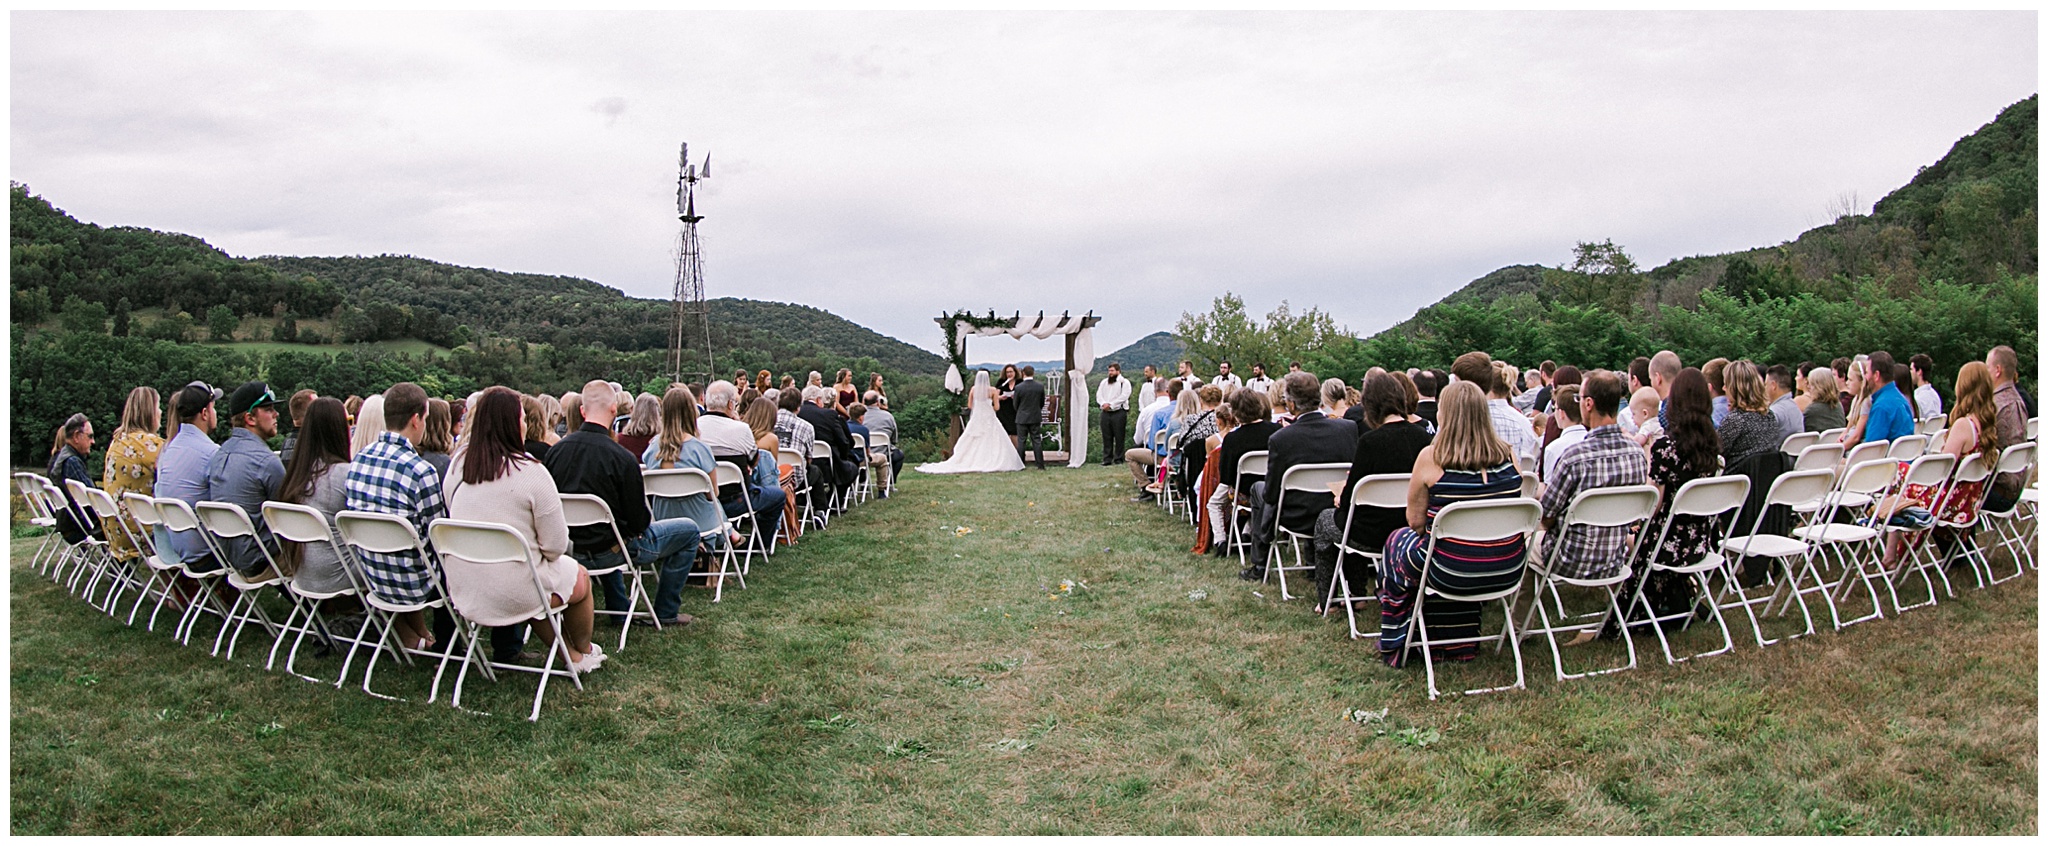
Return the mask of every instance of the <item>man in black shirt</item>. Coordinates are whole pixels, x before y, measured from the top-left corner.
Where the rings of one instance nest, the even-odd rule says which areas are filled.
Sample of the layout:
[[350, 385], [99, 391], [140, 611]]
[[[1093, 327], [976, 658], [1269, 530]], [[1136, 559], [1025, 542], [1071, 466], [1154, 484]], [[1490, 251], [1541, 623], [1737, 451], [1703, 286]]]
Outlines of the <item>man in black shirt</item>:
[[1254, 556], [1252, 565], [1240, 573], [1241, 579], [1262, 580], [1276, 525], [1283, 525], [1292, 531], [1306, 535], [1312, 533], [1315, 519], [1321, 510], [1332, 507], [1335, 499], [1328, 492], [1289, 496], [1284, 513], [1279, 509], [1280, 489], [1288, 469], [1301, 464], [1349, 462], [1354, 454], [1358, 428], [1348, 420], [1327, 417], [1320, 409], [1321, 385], [1312, 374], [1295, 370], [1281, 379], [1286, 399], [1297, 415], [1293, 423], [1272, 435], [1268, 444], [1268, 476], [1254, 488], [1254, 497], [1263, 503], [1254, 523]]
[[1433, 433], [1436, 429], [1437, 395], [1442, 383], [1437, 371], [1429, 370], [1422, 370], [1417, 372], [1413, 380], [1419, 395], [1414, 414], [1427, 422], [1425, 429]]
[[[684, 517], [653, 522], [647, 505], [639, 461], [613, 439], [612, 426], [617, 404], [610, 384], [595, 379], [583, 387], [583, 424], [549, 449], [542, 460], [561, 493], [595, 494], [610, 506], [621, 537], [625, 538], [636, 564], [654, 564], [660, 580], [652, 598], [655, 615], [663, 626], [687, 625], [693, 618], [679, 613], [681, 588], [690, 571], [701, 538], [696, 523]], [[599, 524], [570, 528], [574, 556], [594, 569], [617, 565], [623, 554], [609, 529]], [[606, 610], [631, 611], [630, 598], [622, 572], [601, 577]]]
[[[1238, 470], [1242, 457], [1248, 453], [1266, 451], [1271, 434], [1281, 429], [1280, 425], [1271, 421], [1268, 400], [1263, 393], [1246, 388], [1232, 393], [1228, 402], [1240, 425], [1223, 436], [1219, 449], [1218, 485], [1208, 504], [1212, 526], [1227, 526], [1232, 514], [1229, 510], [1232, 495], [1236, 495], [1240, 501], [1250, 502], [1249, 487], [1265, 478], [1250, 474], [1240, 477]], [[1228, 543], [1216, 543], [1211, 546], [1219, 557], [1226, 554]]]

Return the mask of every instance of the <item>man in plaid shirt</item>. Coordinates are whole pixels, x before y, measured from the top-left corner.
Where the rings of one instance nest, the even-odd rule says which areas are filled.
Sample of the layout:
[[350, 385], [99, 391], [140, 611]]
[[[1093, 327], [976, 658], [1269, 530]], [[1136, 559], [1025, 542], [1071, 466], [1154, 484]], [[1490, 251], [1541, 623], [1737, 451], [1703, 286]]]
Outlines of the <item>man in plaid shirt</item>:
[[[386, 431], [352, 458], [346, 480], [346, 509], [399, 515], [407, 520], [424, 542], [430, 521], [446, 516], [440, 474], [415, 450], [414, 443], [423, 435], [427, 396], [417, 384], [402, 381], [384, 392]], [[440, 596], [434, 585], [438, 575], [414, 553], [380, 553], [358, 550], [366, 579], [380, 597], [393, 603], [416, 604], [428, 602]], [[435, 642], [421, 612], [415, 611], [396, 615], [401, 638], [407, 647], [423, 648]]]
[[1626, 384], [1612, 371], [1594, 371], [1585, 377], [1579, 393], [1583, 419], [1589, 430], [1583, 440], [1562, 455], [1541, 499], [1546, 540], [1542, 551], [1554, 574], [1575, 579], [1594, 579], [1612, 576], [1619, 571], [1630, 539], [1629, 527], [1569, 527], [1560, 534], [1557, 525], [1575, 496], [1586, 490], [1642, 484], [1648, 479], [1647, 453], [1621, 430], [1616, 419]]

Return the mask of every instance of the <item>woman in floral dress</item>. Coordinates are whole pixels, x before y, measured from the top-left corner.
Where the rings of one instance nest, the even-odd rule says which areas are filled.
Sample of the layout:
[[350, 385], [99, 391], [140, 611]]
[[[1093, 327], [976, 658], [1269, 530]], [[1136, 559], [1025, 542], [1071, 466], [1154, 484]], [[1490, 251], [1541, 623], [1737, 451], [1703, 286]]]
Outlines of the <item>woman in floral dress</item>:
[[[161, 426], [161, 397], [154, 388], [143, 386], [132, 389], [126, 401], [121, 424], [107, 450], [103, 471], [102, 486], [126, 512], [125, 493], [136, 492], [148, 496], [153, 495], [158, 458], [165, 441], [159, 434]], [[122, 561], [132, 560], [140, 554], [127, 531], [109, 529], [107, 536], [114, 555]]]

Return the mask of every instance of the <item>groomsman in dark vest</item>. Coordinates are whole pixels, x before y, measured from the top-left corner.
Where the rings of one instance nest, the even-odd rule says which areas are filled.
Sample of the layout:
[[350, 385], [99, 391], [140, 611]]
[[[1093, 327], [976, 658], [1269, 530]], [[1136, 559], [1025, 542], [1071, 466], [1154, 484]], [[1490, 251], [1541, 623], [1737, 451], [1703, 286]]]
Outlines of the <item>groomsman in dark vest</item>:
[[1031, 444], [1035, 455], [1036, 465], [1039, 470], [1047, 469], [1044, 460], [1042, 422], [1045, 399], [1044, 386], [1034, 380], [1035, 370], [1030, 364], [1021, 368], [1022, 379], [1013, 390], [1013, 396], [1018, 436], [1018, 448], [1020, 459], [1024, 456], [1026, 443]]

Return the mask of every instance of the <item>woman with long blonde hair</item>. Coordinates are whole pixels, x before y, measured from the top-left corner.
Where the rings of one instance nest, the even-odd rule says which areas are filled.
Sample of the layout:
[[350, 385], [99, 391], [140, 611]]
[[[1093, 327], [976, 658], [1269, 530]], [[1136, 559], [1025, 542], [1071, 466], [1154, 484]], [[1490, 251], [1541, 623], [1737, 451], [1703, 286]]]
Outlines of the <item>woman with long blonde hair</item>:
[[[153, 387], [141, 386], [132, 389], [125, 403], [121, 421], [107, 449], [103, 469], [102, 487], [125, 510], [124, 494], [131, 492], [152, 496], [158, 458], [165, 441], [159, 434], [162, 420], [160, 395]], [[108, 532], [108, 540], [115, 557], [128, 561], [140, 554], [125, 530]]]
[[[1512, 448], [1498, 436], [1492, 424], [1485, 393], [1468, 381], [1448, 385], [1439, 396], [1438, 435], [1418, 454], [1411, 473], [1405, 526], [1394, 531], [1386, 540], [1380, 574], [1381, 658], [1391, 667], [1406, 664], [1408, 630], [1420, 596], [1430, 525], [1441, 508], [1454, 503], [1518, 497], [1522, 486]], [[1464, 594], [1506, 589], [1519, 582], [1524, 572], [1524, 538], [1518, 533], [1510, 538], [1488, 542], [1440, 541], [1428, 575], [1431, 585]], [[1476, 636], [1480, 622], [1480, 606], [1472, 603], [1445, 603], [1441, 611], [1432, 609], [1431, 631], [1446, 639]], [[1464, 661], [1476, 656], [1476, 645], [1468, 643], [1443, 648], [1447, 658]]]

